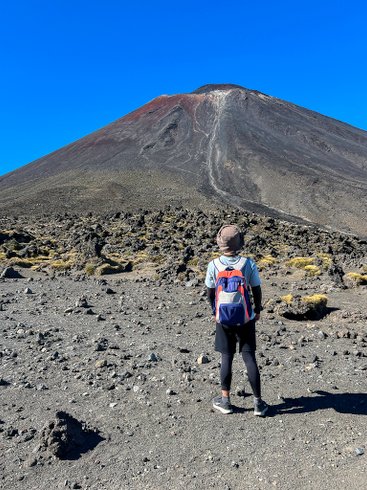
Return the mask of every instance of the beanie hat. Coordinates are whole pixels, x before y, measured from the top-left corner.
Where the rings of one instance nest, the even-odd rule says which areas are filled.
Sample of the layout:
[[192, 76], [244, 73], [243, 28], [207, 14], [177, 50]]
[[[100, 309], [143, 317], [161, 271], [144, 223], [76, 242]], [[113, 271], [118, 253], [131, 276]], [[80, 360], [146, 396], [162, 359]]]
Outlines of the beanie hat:
[[243, 237], [241, 232], [239, 228], [235, 225], [223, 225], [217, 235], [217, 243], [220, 250], [224, 253], [231, 253], [229, 252], [235, 253], [241, 249], [243, 245]]

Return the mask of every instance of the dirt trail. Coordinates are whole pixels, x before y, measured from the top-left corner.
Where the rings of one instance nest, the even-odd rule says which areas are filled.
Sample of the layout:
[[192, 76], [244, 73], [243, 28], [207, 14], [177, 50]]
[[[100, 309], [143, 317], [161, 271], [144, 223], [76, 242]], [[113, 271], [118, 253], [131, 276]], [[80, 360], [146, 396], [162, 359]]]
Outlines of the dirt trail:
[[[0, 377], [2, 381], [0, 388], [0, 488], [39, 490], [71, 488], [93, 489], [152, 488], [175, 489], [295, 489], [362, 489], [367, 479], [366, 448], [367, 290], [334, 290], [329, 293], [329, 306], [336, 309], [320, 321], [289, 321], [265, 310], [258, 326], [258, 359], [261, 370], [264, 397], [271, 406], [269, 417], [262, 419], [252, 416], [252, 396], [238, 396], [237, 391], [244, 387], [249, 392], [240, 358], [235, 358], [232, 398], [236, 413], [227, 417], [213, 411], [210, 400], [219, 390], [219, 355], [213, 351], [213, 327], [201, 286], [165, 285], [149, 280], [139, 282], [126, 274], [104, 280], [91, 278], [55, 277], [27, 272], [33, 279], [3, 279], [0, 283]], [[101, 440], [74, 458], [60, 459], [47, 453], [42, 446], [42, 430], [59, 410], [100, 430]], [[284, 294], [289, 278], [276, 277], [264, 281], [265, 299]], [[199, 365], [196, 359], [204, 353], [210, 362]]]

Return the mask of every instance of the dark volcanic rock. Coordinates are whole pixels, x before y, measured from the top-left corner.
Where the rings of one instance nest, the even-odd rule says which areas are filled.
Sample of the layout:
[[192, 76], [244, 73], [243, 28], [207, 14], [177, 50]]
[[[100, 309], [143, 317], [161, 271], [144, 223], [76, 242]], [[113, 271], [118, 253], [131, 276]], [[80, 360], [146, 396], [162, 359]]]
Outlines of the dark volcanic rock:
[[282, 303], [277, 309], [277, 313], [282, 316], [288, 319], [295, 320], [304, 320], [308, 319], [313, 320], [319, 320], [328, 313], [328, 310], [325, 303], [321, 301], [317, 302], [304, 302], [300, 296], [295, 296], [292, 300], [292, 304], [288, 304]]
[[17, 271], [12, 267], [6, 267], [2, 272], [0, 276], [0, 277], [5, 278], [22, 278], [23, 276]]
[[69, 414], [61, 411], [56, 413], [55, 420], [48, 423], [41, 432], [40, 437], [40, 444], [39, 449], [41, 452], [45, 451], [50, 455], [55, 456], [61, 459], [76, 459], [83, 453], [93, 449], [97, 444], [103, 440], [98, 431], [87, 426], [84, 422], [80, 422]]

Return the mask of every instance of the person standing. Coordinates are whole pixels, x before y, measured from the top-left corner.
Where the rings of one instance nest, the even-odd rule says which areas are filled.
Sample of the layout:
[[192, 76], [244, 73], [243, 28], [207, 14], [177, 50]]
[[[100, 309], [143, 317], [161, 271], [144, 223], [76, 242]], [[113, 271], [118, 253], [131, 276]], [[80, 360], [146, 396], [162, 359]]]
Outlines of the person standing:
[[[221, 353], [221, 366], [220, 370], [221, 386], [221, 394], [213, 399], [213, 407], [225, 415], [233, 412], [230, 400], [230, 390], [232, 378], [232, 364], [237, 345], [246, 366], [248, 378], [254, 395], [254, 416], [265, 416], [269, 406], [261, 399], [261, 390], [260, 375], [255, 355], [256, 347], [256, 339], [255, 324], [260, 318], [262, 297], [261, 282], [256, 264], [252, 259], [244, 257], [238, 254], [244, 244], [243, 236], [239, 228], [235, 225], [223, 225], [219, 231], [217, 237], [217, 243], [222, 254], [219, 258], [213, 260], [208, 264], [205, 282], [207, 289], [207, 296], [216, 319], [215, 350]], [[237, 277], [241, 277], [240, 283], [245, 283], [242, 292], [244, 297], [242, 302], [246, 309], [245, 315], [241, 317], [240, 324], [226, 325], [219, 312], [219, 298], [218, 291], [224, 283], [218, 280], [222, 276], [229, 276], [235, 274], [235, 288], [239, 283]], [[248, 291], [251, 287], [254, 306], [249, 301]], [[231, 286], [227, 289], [231, 292]]]

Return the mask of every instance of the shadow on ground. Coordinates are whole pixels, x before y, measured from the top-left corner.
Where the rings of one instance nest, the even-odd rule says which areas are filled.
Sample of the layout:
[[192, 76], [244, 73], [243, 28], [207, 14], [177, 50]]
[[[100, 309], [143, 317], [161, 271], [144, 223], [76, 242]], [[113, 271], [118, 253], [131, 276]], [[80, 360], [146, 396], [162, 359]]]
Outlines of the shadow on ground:
[[284, 402], [280, 404], [271, 406], [271, 413], [286, 414], [307, 413], [327, 409], [334, 409], [336, 412], [348, 414], [363, 415], [367, 415], [367, 393], [329, 393], [325, 391], [316, 391], [313, 393], [317, 396], [303, 396], [296, 398], [283, 398]]

